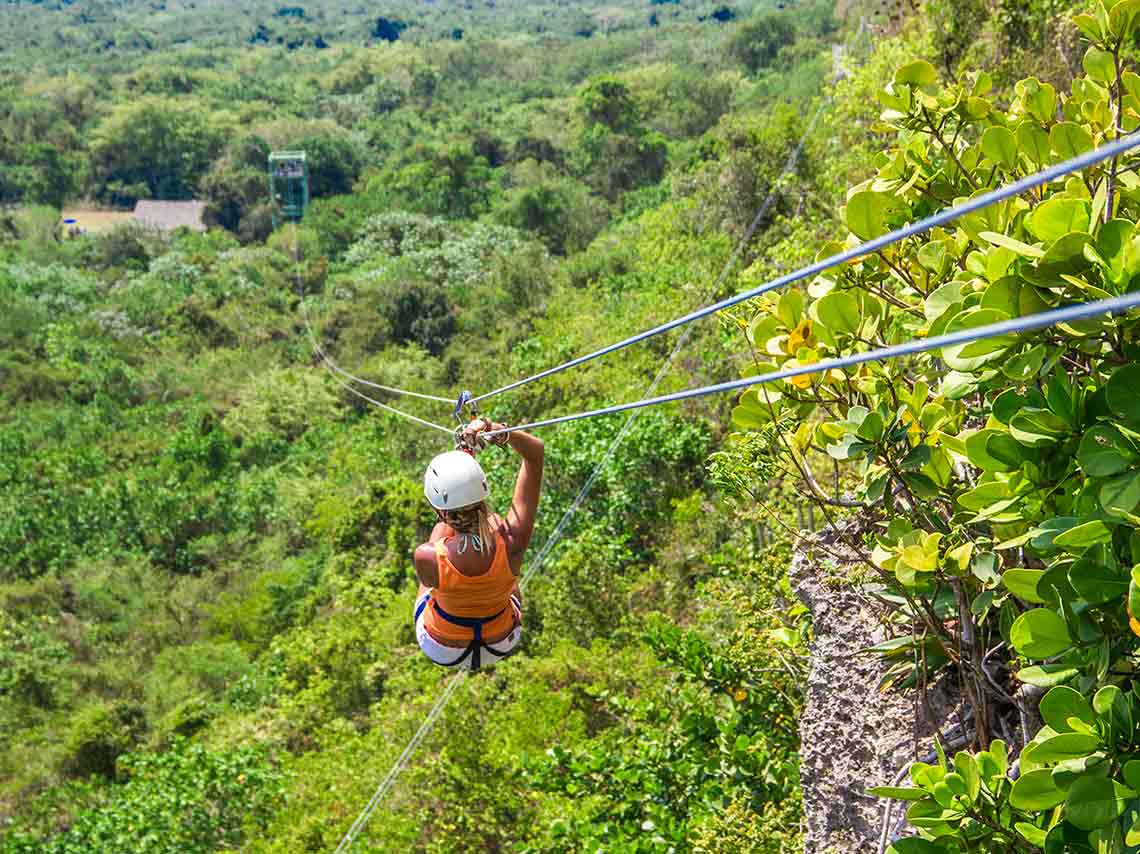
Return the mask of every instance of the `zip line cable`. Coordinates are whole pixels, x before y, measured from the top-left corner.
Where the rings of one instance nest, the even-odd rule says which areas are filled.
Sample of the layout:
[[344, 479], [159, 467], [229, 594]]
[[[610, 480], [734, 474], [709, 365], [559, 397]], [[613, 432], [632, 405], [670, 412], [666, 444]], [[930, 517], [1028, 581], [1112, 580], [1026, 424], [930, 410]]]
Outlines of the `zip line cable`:
[[[335, 854], [345, 854], [410, 760], [416, 749], [434, 725], [466, 671], [460, 670], [449, 680], [442, 694], [410, 741], [381, 782], [370, 800], [335, 850]], [[628, 417], [579, 491], [571, 504], [563, 513], [554, 529], [519, 580], [520, 592], [526, 589], [530, 581], [543, 567], [554, 546], [560, 541], [570, 520], [588, 496], [604, 467], [628, 433], [639, 412], [634, 410]], [[756, 215], [722, 270], [713, 288], [714, 292], [728, 274], [771, 206], [783, 180], [794, 167], [825, 106], [822, 102], [816, 109], [805, 131], [787, 160]], [[688, 340], [695, 327], [690, 326], [685, 329], [643, 395], [652, 396]]]
[[760, 295], [819, 274], [835, 266], [855, 260], [954, 220], [1015, 196], [1066, 175], [1118, 156], [1140, 146], [1140, 132], [1133, 132], [1115, 141], [1045, 169], [1012, 183], [977, 196], [959, 205], [952, 207], [806, 266], [756, 287], [732, 296], [597, 350], [473, 398], [474, 402], [478, 402], [609, 354]]
[[[874, 361], [882, 361], [907, 355], [1041, 329], [1060, 324], [1140, 307], [1140, 291], [1125, 295], [1072, 305], [933, 337], [875, 349], [864, 352], [703, 387], [519, 425], [510, 429], [530, 429], [736, 390], [804, 375], [851, 367]], [[496, 430], [484, 433], [488, 438], [508, 430]]]
[[320, 345], [313, 328], [305, 301], [305, 296], [300, 269], [297, 236], [297, 225], [293, 223], [293, 244], [295, 275], [300, 302], [299, 306], [312, 349], [318, 355], [331, 378], [346, 390], [369, 403], [390, 413], [397, 415], [438, 431], [453, 435], [453, 430], [437, 424], [379, 401], [361, 392], [342, 379], [336, 372], [344, 374], [350, 378], [387, 391], [449, 402], [447, 398], [439, 398], [405, 390], [382, 386], [359, 379], [339, 368]]

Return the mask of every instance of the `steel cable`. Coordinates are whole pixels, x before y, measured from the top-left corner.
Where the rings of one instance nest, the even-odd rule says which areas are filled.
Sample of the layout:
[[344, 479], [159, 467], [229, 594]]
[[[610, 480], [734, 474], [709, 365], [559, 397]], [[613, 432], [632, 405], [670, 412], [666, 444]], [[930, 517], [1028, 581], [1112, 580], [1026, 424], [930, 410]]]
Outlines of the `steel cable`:
[[1015, 197], [1040, 185], [1128, 152], [1140, 145], [1140, 133], [1135, 132], [1115, 141], [1045, 169], [1012, 183], [977, 196], [959, 205], [949, 208], [765, 283], [599, 349], [473, 398], [478, 402], [586, 363], [776, 289], [810, 278], [838, 265], [850, 262], [1002, 201]]

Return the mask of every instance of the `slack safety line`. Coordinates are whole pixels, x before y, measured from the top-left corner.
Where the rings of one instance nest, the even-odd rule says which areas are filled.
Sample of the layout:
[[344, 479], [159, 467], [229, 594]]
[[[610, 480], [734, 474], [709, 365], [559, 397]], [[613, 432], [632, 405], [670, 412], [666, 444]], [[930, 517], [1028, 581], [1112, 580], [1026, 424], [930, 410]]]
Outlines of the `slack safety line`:
[[366, 386], [394, 394], [451, 404], [453, 401], [449, 398], [437, 396], [380, 384], [355, 376], [342, 368], [330, 359], [331, 367], [339, 373], [351, 380]]
[[[431, 397], [414, 392], [377, 385], [357, 378], [339, 368], [322, 348], [315, 334], [305, 302], [305, 294], [300, 273], [296, 226], [294, 222], [293, 227], [293, 242], [295, 274], [300, 300], [300, 308], [312, 349], [318, 355], [331, 378], [346, 390], [369, 403], [388, 412], [410, 420], [425, 426], [451, 435], [452, 431], [448, 428], [434, 423], [379, 401], [361, 392], [340, 378], [337, 371], [353, 379], [389, 391], [421, 397]], [[445, 398], [430, 398], [447, 402], [452, 402]]]
[[[1120, 312], [1140, 306], [1140, 291], [1121, 296], [1078, 304], [924, 339], [918, 339], [904, 343], [740, 379], [564, 416], [526, 423], [510, 428], [516, 430], [530, 429], [736, 390], [810, 374], [851, 367], [863, 364], [1007, 335], [1016, 334], [1105, 314]], [[508, 430], [486, 432], [489, 437]]]
[[[449, 398], [432, 395], [376, 383], [357, 376], [343, 369], [322, 349], [318, 348], [322, 358], [328, 368], [350, 380], [372, 388], [398, 395], [408, 396], [450, 404], [454, 402]], [[308, 323], [306, 310], [306, 320], [307, 326], [312, 326]]]
[[[381, 783], [334, 853], [345, 854], [409, 761], [415, 750], [433, 726], [466, 671], [460, 670], [449, 681], [440, 697]], [[519, 581], [520, 592], [526, 589], [530, 581], [544, 566], [551, 551], [561, 539], [570, 520], [584, 502], [605, 465], [625, 438], [639, 413], [635, 411], [630, 414], [553, 530]], [[794, 150], [790, 155], [752, 222], [718, 277], [714, 290], [727, 275], [773, 202], [781, 181], [794, 167], [823, 109], [820, 103]], [[685, 329], [643, 396], [652, 396], [686, 343], [694, 328], [690, 326]], [[475, 410], [475, 400], [469, 391], [463, 391], [455, 403], [456, 418], [462, 424], [461, 412], [465, 407]]]
[[615, 343], [476, 397], [477, 402], [577, 366], [768, 292], [817, 275], [835, 266], [852, 261], [999, 202], [1006, 200], [1063, 176], [1118, 156], [1140, 146], [1140, 132], [1134, 132], [1117, 140], [1004, 186], [975, 197], [965, 202], [821, 260], [749, 290], [740, 293]]
[[312, 347], [328, 371], [330, 377], [342, 387], [351, 393], [371, 404], [388, 412], [405, 418], [422, 425], [451, 435], [453, 431], [446, 427], [434, 423], [379, 401], [359, 391], [334, 373], [336, 366], [321, 347], [312, 328], [307, 311], [302, 300], [302, 312]]

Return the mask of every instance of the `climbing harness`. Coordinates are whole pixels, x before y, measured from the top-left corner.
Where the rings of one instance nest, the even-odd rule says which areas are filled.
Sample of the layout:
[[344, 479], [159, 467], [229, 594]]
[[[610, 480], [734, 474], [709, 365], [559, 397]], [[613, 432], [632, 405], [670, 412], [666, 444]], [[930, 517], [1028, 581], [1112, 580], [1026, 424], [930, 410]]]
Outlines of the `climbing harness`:
[[[481, 657], [484, 650], [496, 653], [494, 649], [488, 646], [483, 639], [483, 628], [503, 615], [510, 606], [505, 607], [490, 617], [476, 618], [462, 617], [448, 613], [435, 601], [433, 605], [435, 614], [447, 622], [457, 626], [469, 629], [473, 632], [473, 638], [460, 656], [455, 660], [442, 665], [452, 667], [460, 665], [470, 656], [470, 668], [473, 672], [481, 668]], [[431, 595], [421, 606], [426, 607]], [[513, 649], [512, 651], [500, 657], [513, 654]]]

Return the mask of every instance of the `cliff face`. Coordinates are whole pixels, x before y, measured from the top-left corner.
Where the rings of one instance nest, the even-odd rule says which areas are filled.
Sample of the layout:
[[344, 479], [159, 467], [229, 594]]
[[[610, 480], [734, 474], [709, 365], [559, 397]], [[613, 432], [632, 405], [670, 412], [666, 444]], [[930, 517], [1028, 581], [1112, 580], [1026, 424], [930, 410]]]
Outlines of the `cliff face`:
[[[885, 841], [905, 833], [904, 805], [894, 803], [888, 816], [888, 804], [866, 793], [870, 787], [891, 784], [916, 758], [926, 760], [933, 747], [930, 725], [918, 709], [913, 693], [882, 693], [878, 686], [888, 666], [877, 656], [862, 651], [889, 638], [884, 622], [886, 610], [865, 588], [848, 582], [858, 564], [853, 555], [843, 563], [814, 546], [820, 545], [839, 554], [847, 554], [830, 542], [830, 532], [823, 532], [812, 546], [797, 550], [789, 572], [794, 590], [812, 613], [814, 637], [804, 710], [801, 720], [801, 776], [804, 810], [804, 854], [842, 854], [884, 850]], [[958, 731], [950, 722], [958, 720], [953, 701], [944, 683], [929, 689], [928, 702], [941, 729], [953, 744]]]

